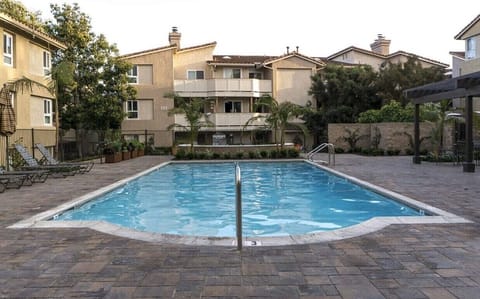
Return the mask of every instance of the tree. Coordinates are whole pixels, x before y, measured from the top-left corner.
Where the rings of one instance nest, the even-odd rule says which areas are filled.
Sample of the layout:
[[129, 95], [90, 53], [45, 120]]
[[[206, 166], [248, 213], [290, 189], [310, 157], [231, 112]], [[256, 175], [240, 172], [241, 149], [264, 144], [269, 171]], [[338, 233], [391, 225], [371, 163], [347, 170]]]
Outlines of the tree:
[[38, 12], [32, 12], [27, 9], [20, 1], [10, 0], [0, 0], [0, 12], [5, 14], [23, 23], [27, 24], [37, 31], [44, 31], [43, 24], [41, 17], [41, 13], [37, 11]]
[[406, 63], [402, 63], [400, 62], [395, 64], [390, 62], [386, 63], [385, 66], [380, 69], [378, 79], [376, 84], [378, 88], [380, 96], [383, 100], [385, 104], [392, 100], [399, 101], [404, 107], [408, 102], [408, 101], [403, 92], [406, 89], [438, 81], [445, 79], [445, 69], [438, 67], [423, 68], [417, 57], [409, 57]]
[[328, 65], [321, 73], [317, 74], [312, 77], [312, 85], [309, 92], [316, 100], [318, 109], [323, 116], [325, 123], [336, 123], [345, 122], [350, 123], [356, 121], [360, 113], [369, 109], [380, 108], [381, 101], [377, 94], [376, 82], [377, 74], [370, 66], [357, 66], [349, 68], [333, 65]]
[[259, 107], [265, 107], [269, 114], [255, 116], [249, 119], [244, 126], [245, 127], [255, 120], [263, 118], [268, 127], [273, 130], [275, 144], [278, 146], [277, 137], [277, 133], [280, 137], [280, 147], [283, 149], [285, 141], [285, 131], [290, 126], [294, 126], [300, 128], [304, 134], [308, 134], [308, 130], [304, 124], [292, 122], [292, 120], [297, 119], [304, 114], [309, 109], [287, 101], [279, 103], [271, 96], [264, 96], [258, 100], [255, 105], [255, 110]]
[[200, 129], [204, 127], [208, 127], [213, 125], [213, 123], [207, 120], [204, 113], [202, 112], [204, 104], [203, 100], [196, 98], [190, 99], [186, 99], [173, 94], [167, 94], [166, 97], [169, 98], [173, 98], [175, 103], [175, 108], [169, 109], [168, 115], [180, 114], [184, 114], [187, 125], [177, 124], [179, 123], [174, 123], [167, 127], [168, 130], [178, 127], [183, 129], [189, 133], [190, 151], [192, 154], [194, 151], [194, 143], [197, 139]]
[[[57, 85], [61, 129], [75, 129], [78, 141], [82, 139], [83, 129], [96, 130], [101, 134], [106, 130], [120, 128], [121, 123], [125, 116], [123, 109], [123, 102], [135, 98], [135, 89], [128, 84], [127, 73], [131, 66], [118, 58], [118, 51], [115, 45], [110, 45], [103, 35], [97, 35], [91, 31], [90, 19], [86, 14], [81, 12], [77, 4], [70, 5], [66, 4], [60, 5], [52, 4], [51, 9], [54, 20], [48, 21], [45, 27], [48, 33], [66, 45], [68, 49], [55, 51], [52, 56], [52, 69], [54, 70], [61, 65], [68, 66], [72, 79], [67, 83]], [[82, 156], [81, 143], [78, 147], [80, 155]]]

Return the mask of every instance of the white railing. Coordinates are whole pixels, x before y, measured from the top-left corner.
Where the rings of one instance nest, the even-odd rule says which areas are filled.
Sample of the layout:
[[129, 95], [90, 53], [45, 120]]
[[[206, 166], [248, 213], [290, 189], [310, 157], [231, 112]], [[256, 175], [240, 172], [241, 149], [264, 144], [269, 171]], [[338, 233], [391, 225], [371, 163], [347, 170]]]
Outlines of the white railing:
[[272, 94], [272, 80], [248, 79], [207, 79], [205, 80], [174, 80], [174, 89], [175, 93], [183, 97], [226, 97], [230, 96], [237, 97], [260, 97], [265, 94]]
[[321, 151], [326, 148], [327, 148], [328, 152], [328, 165], [335, 165], [335, 149], [333, 144], [329, 143], [322, 143], [322, 144], [318, 146], [307, 154], [307, 159], [311, 161], [313, 161], [313, 156]]
[[[214, 125], [211, 127], [206, 127], [202, 129], [207, 131], [224, 130], [228, 130], [237, 131], [258, 129], [260, 127], [265, 126], [265, 118], [261, 117], [249, 123], [249, 124], [246, 128], [245, 125], [247, 121], [254, 117], [260, 116], [264, 116], [267, 114], [255, 113], [210, 113], [202, 117], [200, 121], [204, 122], [207, 120]], [[184, 114], [175, 114], [175, 123], [185, 126], [188, 126], [188, 123], [186, 119]]]

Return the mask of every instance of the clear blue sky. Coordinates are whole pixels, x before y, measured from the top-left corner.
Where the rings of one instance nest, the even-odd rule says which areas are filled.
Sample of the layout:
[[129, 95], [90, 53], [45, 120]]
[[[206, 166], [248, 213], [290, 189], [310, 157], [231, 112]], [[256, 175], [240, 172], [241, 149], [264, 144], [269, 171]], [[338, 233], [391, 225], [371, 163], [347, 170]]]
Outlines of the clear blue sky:
[[122, 54], [168, 45], [168, 34], [172, 26], [177, 26], [182, 35], [182, 47], [217, 41], [216, 54], [261, 55], [282, 55], [288, 45], [292, 50], [298, 45], [300, 53], [311, 56], [328, 56], [349, 46], [356, 46], [367, 50], [379, 33], [391, 40], [391, 52], [402, 50], [450, 64], [451, 58], [449, 51], [465, 50], [463, 42], [454, 40], [454, 36], [480, 13], [480, 0], [436, 1], [406, 0], [402, 1], [374, 0], [299, 0], [293, 1], [251, 0], [74, 0], [57, 1], [53, 0], [20, 0], [30, 10], [41, 11], [44, 18], [51, 18], [49, 3], [78, 3], [82, 11], [91, 16], [94, 33], [104, 34], [111, 43], [116, 43]]

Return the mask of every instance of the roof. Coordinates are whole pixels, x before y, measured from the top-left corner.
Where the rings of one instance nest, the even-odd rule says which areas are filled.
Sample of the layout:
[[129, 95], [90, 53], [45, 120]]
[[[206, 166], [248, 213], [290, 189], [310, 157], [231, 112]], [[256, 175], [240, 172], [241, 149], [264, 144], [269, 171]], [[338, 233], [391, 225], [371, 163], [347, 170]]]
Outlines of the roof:
[[404, 91], [407, 98], [411, 99], [416, 104], [441, 101], [441, 100], [469, 96], [480, 96], [480, 72], [476, 72], [453, 78], [408, 89]]
[[290, 58], [291, 57], [297, 57], [304, 60], [308, 61], [317, 65], [324, 66], [326, 65], [326, 63], [322, 61], [312, 57], [306, 56], [297, 52], [298, 51], [294, 51], [277, 57], [274, 57], [266, 61], [265, 60], [265, 64], [271, 64], [278, 61]]
[[291, 52], [281, 56], [271, 56], [239, 55], [214, 55], [212, 60], [211, 60], [206, 63], [213, 65], [235, 65], [252, 66], [260, 64], [266, 65], [274, 62], [292, 57], [298, 57], [305, 60], [309, 61], [315, 64], [324, 66], [325, 64], [322, 60], [318, 58], [310, 57], [303, 55], [297, 52]]
[[432, 59], [421, 56], [411, 53], [404, 51], [397, 51], [388, 55], [385, 55], [368, 50], [360, 48], [353, 46], [351, 46], [346, 48], [327, 57], [328, 60], [331, 60], [339, 56], [349, 52], [354, 51], [362, 53], [366, 55], [373, 56], [382, 59], [388, 60], [396, 56], [403, 55], [409, 57], [416, 57], [420, 60], [428, 63], [437, 65], [444, 68], [448, 67], [450, 65]]
[[454, 37], [457, 40], [462, 40], [465, 33], [469, 31], [476, 23], [480, 21], [480, 14], [475, 18]]
[[465, 51], [450, 51], [449, 54], [456, 57], [463, 59], [465, 59]]
[[33, 40], [37, 39], [42, 41], [59, 49], [65, 49], [68, 47], [60, 41], [49, 35], [33, 28], [29, 25], [12, 18], [4, 13], [0, 13], [0, 21], [14, 27], [19, 30], [26, 35], [31, 37], [32, 41]]
[[[166, 46], [144, 50], [142, 51], [125, 54], [120, 56], [120, 58], [132, 58], [149, 54], [152, 54], [169, 50], [175, 50], [177, 49], [176, 45], [170, 45]], [[216, 42], [211, 42], [213, 43], [209, 43], [190, 47], [184, 48], [179, 49], [178, 52], [189, 51], [197, 49], [216, 45]]]

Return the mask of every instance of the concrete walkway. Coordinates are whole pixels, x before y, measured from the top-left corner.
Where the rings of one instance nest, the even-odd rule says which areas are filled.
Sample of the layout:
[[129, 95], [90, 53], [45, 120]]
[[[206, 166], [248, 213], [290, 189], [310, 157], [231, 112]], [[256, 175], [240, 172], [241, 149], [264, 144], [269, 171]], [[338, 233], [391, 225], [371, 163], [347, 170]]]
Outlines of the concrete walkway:
[[475, 173], [463, 173], [461, 167], [450, 164], [411, 164], [411, 157], [366, 157], [338, 154], [335, 169], [474, 221], [472, 224], [412, 225], [392, 225], [378, 232], [346, 240], [313, 244], [270, 247], [247, 247], [240, 253], [232, 248], [176, 245], [161, 245], [108, 235], [88, 229], [7, 229], [9, 225], [165, 161], [169, 157], [147, 156], [114, 164], [97, 164], [90, 173], [62, 179], [48, 179], [46, 183], [0, 193], [0, 298], [253, 298], [479, 298], [480, 291], [480, 169]]

